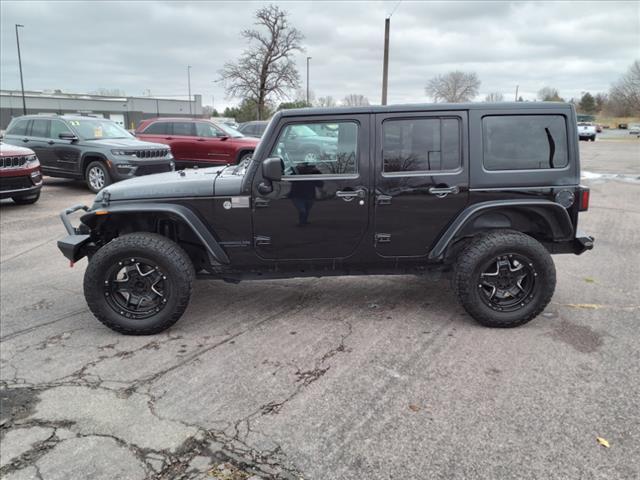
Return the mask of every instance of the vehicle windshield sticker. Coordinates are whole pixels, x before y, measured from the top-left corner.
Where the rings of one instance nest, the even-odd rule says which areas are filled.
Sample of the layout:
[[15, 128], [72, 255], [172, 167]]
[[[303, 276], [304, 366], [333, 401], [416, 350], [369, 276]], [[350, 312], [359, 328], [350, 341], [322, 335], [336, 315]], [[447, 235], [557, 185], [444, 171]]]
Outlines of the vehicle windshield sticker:
[[80, 124], [80, 122], [75, 120], [71, 121], [69, 123], [74, 126], [79, 126]]
[[102, 127], [99, 126], [94, 128], [94, 137], [99, 138], [103, 137], [103, 132]]

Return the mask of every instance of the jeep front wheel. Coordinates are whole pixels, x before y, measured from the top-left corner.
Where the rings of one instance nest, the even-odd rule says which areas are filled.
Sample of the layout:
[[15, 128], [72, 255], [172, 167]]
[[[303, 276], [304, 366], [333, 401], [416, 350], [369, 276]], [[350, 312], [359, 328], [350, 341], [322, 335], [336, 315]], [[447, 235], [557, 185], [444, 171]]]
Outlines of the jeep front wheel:
[[118, 237], [97, 251], [91, 258], [84, 277], [84, 291], [86, 300], [90, 309], [97, 319], [110, 328], [121, 333], [136, 335], [156, 334], [170, 327], [180, 318], [186, 309], [190, 298], [195, 274], [191, 260], [182, 248], [168, 238], [152, 233], [135, 233]]
[[97, 193], [103, 188], [111, 183], [111, 178], [108, 170], [105, 164], [100, 161], [92, 161], [87, 167], [85, 173], [85, 177], [87, 185], [92, 192]]
[[513, 231], [495, 231], [480, 236], [472, 241], [458, 257], [454, 274], [454, 287], [461, 303], [467, 312], [477, 321], [483, 325], [491, 327], [515, 327], [526, 323], [541, 313], [551, 300], [555, 289], [556, 277], [555, 268], [549, 252], [537, 241], [531, 237], [522, 233]]

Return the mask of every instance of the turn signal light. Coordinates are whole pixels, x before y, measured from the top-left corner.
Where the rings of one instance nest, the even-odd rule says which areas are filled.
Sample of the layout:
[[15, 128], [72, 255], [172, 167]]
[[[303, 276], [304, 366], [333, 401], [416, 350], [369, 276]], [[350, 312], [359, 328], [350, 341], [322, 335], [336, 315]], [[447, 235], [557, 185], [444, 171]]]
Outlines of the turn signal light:
[[581, 187], [580, 196], [579, 212], [580, 211], [587, 211], [589, 207], [590, 195], [590, 190], [589, 188]]

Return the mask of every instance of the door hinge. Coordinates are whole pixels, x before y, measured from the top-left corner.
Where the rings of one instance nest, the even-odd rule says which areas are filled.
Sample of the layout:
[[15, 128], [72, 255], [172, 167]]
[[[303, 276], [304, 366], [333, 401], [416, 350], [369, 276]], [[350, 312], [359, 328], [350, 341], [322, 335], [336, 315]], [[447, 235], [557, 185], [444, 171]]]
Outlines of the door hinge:
[[385, 233], [379, 233], [375, 234], [375, 242], [378, 243], [390, 243], [391, 241], [391, 234]]
[[257, 246], [261, 246], [270, 245], [271, 243], [271, 237], [259, 235], [255, 235], [257, 236], [254, 236], [254, 245]]
[[376, 204], [379, 205], [387, 205], [391, 204], [392, 200], [392, 196], [380, 194], [376, 196]]

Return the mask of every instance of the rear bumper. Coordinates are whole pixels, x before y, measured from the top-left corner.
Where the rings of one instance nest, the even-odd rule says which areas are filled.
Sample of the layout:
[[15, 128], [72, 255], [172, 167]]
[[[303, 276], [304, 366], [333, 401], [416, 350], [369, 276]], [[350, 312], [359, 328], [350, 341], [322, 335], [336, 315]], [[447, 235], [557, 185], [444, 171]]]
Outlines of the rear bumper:
[[550, 244], [548, 247], [552, 254], [568, 253], [580, 255], [586, 251], [593, 249], [594, 243], [594, 238], [581, 231], [578, 231], [573, 239], [568, 241]]

